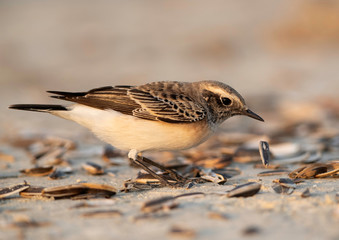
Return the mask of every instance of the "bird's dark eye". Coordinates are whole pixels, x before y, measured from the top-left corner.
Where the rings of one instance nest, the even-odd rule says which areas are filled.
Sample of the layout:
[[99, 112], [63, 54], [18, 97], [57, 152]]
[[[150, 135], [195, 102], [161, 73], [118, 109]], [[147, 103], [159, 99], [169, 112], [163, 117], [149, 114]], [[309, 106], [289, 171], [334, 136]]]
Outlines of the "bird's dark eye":
[[232, 100], [231, 99], [226, 97], [222, 97], [221, 100], [222, 104], [226, 106], [228, 106], [232, 104]]

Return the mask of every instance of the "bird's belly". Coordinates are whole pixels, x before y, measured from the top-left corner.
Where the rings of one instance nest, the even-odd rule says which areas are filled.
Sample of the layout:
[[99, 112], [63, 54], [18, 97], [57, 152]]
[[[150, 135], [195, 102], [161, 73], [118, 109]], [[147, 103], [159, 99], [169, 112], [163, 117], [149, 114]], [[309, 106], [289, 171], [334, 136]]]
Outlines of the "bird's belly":
[[112, 120], [100, 126], [93, 129], [92, 130], [98, 137], [107, 142], [120, 149], [126, 150], [135, 149], [139, 151], [154, 150], [176, 150], [189, 148], [197, 145], [206, 140], [210, 133], [210, 132], [205, 123], [169, 123], [154, 121], [140, 119], [129, 116], [123, 116]]
[[189, 148], [198, 145], [207, 139], [211, 132], [211, 131], [206, 122], [202, 121], [191, 123], [168, 123], [157, 121], [146, 120], [127, 115], [114, 111], [104, 111], [81, 105], [73, 105], [72, 110], [58, 115], [67, 119], [72, 120], [90, 129], [101, 139], [106, 142], [111, 144], [116, 147], [123, 150], [128, 150], [135, 149], [139, 151], [154, 150], [176, 150]]

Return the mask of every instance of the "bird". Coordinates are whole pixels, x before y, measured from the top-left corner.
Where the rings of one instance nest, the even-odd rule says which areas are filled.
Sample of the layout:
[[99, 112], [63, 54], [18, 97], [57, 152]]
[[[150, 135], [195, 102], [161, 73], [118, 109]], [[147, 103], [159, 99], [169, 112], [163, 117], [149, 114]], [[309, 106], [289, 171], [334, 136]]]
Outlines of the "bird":
[[46, 91], [52, 94], [52, 98], [73, 102], [71, 106], [44, 104], [15, 104], [8, 107], [14, 109], [49, 113], [62, 118], [73, 121], [89, 129], [100, 139], [119, 149], [128, 151], [128, 158], [160, 181], [162, 185], [170, 186], [169, 182], [149, 168], [147, 163], [169, 172], [177, 181], [183, 181], [182, 177], [172, 170], [167, 169], [161, 165], [149, 159], [142, 157], [142, 153], [146, 151], [168, 151], [188, 149], [196, 146], [207, 140], [217, 130], [219, 125], [232, 116], [243, 115], [261, 121], [265, 121], [260, 116], [249, 109], [243, 97], [233, 88], [222, 82], [210, 80], [193, 82], [163, 81], [148, 83], [138, 86], [122, 85], [102, 87], [83, 92]]

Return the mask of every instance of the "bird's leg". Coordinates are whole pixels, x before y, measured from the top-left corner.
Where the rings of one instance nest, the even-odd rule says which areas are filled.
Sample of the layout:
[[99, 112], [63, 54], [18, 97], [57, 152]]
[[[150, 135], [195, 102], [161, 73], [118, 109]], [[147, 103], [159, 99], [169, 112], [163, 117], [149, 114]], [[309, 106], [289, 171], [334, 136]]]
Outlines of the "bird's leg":
[[[159, 180], [162, 186], [172, 186], [166, 179], [162, 177], [152, 170], [146, 166], [143, 162], [138, 159], [134, 159], [133, 162], [140, 167], [150, 174], [155, 178]], [[139, 157], [137, 158], [143, 158], [141, 157], [137, 156]]]
[[175, 180], [182, 183], [186, 181], [186, 179], [174, 171], [170, 169], [165, 167], [162, 165], [155, 162], [148, 158], [144, 157], [142, 157], [143, 161], [144, 162], [150, 165], [152, 165], [166, 172]]
[[128, 155], [129, 159], [134, 163], [143, 169], [150, 174], [155, 178], [159, 180], [162, 186], [168, 186], [173, 187], [173, 185], [169, 183], [166, 179], [162, 177], [149, 168], [144, 164], [143, 157], [142, 157], [138, 155], [138, 151], [134, 150], [131, 150]]

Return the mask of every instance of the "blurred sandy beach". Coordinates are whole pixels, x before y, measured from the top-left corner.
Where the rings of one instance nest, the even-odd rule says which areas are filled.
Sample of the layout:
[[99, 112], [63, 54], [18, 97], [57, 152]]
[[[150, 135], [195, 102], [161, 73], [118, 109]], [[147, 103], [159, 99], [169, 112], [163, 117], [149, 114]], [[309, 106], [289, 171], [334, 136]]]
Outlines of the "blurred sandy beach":
[[[73, 91], [86, 90], [100, 86], [123, 84], [137, 84], [165, 80], [192, 81], [210, 79], [222, 81], [232, 86], [252, 101], [256, 108], [265, 107], [255, 103], [251, 99], [268, 98], [309, 101], [318, 105], [320, 98], [337, 99], [337, 90], [339, 86], [337, 65], [339, 57], [339, 6], [338, 1], [236, 1], [218, 1], [208, 4], [204, 1], [197, 1], [193, 3], [178, 1], [100, 1], [96, 2], [84, 1], [2, 1], [0, 7], [0, 54], [1, 112], [7, 112], [7, 106], [12, 103], [31, 102], [53, 102], [43, 91], [50, 90], [62, 90]], [[1, 122], [6, 121], [7, 114], [1, 114]], [[23, 113], [10, 112], [15, 118]]]
[[[92, 141], [97, 145], [101, 144], [88, 131], [73, 123], [48, 115], [9, 110], [8, 105], [19, 103], [61, 103], [48, 97], [47, 90], [75, 91], [86, 91], [92, 88], [121, 84], [134, 85], [157, 81], [195, 81], [208, 79], [221, 81], [230, 85], [240, 92], [254, 111], [260, 113], [266, 121], [265, 125], [237, 117], [226, 122], [222, 127], [227, 131], [252, 131], [263, 135], [273, 131], [276, 126], [289, 122], [315, 121], [337, 131], [339, 112], [339, 1], [329, 0], [267, 1], [177, 1], [32, 1], [5, 0], [0, 2], [0, 133], [2, 150], [7, 149], [5, 140], [12, 136], [30, 134], [53, 135], [79, 141]], [[339, 208], [326, 194], [338, 191], [338, 183], [333, 180], [326, 186], [325, 181], [313, 183], [321, 189], [315, 201], [298, 203], [295, 199], [288, 199], [279, 195], [266, 197], [263, 193], [255, 202], [248, 199], [238, 202], [231, 200], [225, 208], [221, 207], [225, 202], [209, 197], [198, 201], [199, 207], [191, 207], [194, 212], [207, 205], [208, 201], [216, 201], [216, 205], [236, 216], [226, 228], [228, 232], [224, 231], [221, 223], [193, 221], [190, 226], [195, 229], [204, 229], [202, 234], [194, 236], [199, 239], [206, 239], [211, 237], [237, 239], [243, 237], [239, 229], [256, 222], [256, 217], [276, 227], [281, 225], [278, 236], [270, 229], [265, 229], [262, 234], [254, 235], [254, 239], [268, 239], [274, 236], [278, 239], [299, 238], [317, 239], [326, 230], [325, 239], [338, 239]], [[40, 232], [45, 239], [55, 239], [59, 230], [62, 239], [92, 239], [97, 236], [107, 239], [102, 232], [108, 230], [103, 225], [113, 223], [100, 219], [93, 224], [93, 235], [86, 227], [86, 220], [75, 223], [75, 228], [83, 233], [78, 235], [72, 232], [72, 226], [62, 226], [62, 219], [67, 219], [67, 212], [50, 214], [60, 220], [53, 226]], [[158, 238], [168, 230], [165, 222], [162, 226], [162, 219], [152, 220], [149, 229], [145, 221], [141, 223], [114, 219], [113, 225], [122, 227], [113, 231], [115, 239]], [[143, 193], [134, 193], [129, 196], [120, 196], [118, 206], [128, 209], [128, 218], [139, 208], [140, 202], [151, 197], [172, 193], [170, 188]], [[34, 208], [42, 208], [47, 211], [58, 211], [57, 202], [19, 201], [11, 204], [0, 199], [0, 212], [7, 209], [26, 208], [31, 209], [28, 215], [34, 215]], [[191, 216], [189, 210], [175, 214], [181, 223], [201, 215]], [[0, 232], [7, 239], [14, 239], [15, 233], [4, 230], [6, 220], [2, 219], [0, 223]], [[127, 170], [119, 178], [118, 183], [136, 174], [135, 168], [130, 175]], [[23, 157], [19, 158], [16, 169], [28, 166]], [[130, 233], [129, 224], [146, 235], [139, 236], [135, 233]], [[245, 167], [251, 179], [256, 177], [256, 171]], [[2, 188], [15, 180], [0, 179]], [[38, 235], [29, 229], [27, 240]], [[314, 209], [302, 216], [303, 208]], [[288, 215], [279, 215], [286, 206]], [[306, 221], [302, 227], [295, 226], [300, 221]], [[71, 182], [77, 180], [75, 176], [64, 181]], [[310, 221], [315, 212], [319, 219]], [[221, 186], [211, 186], [215, 190], [220, 190]], [[338, 215], [334, 216], [332, 212], [335, 207]], [[74, 214], [67, 222], [75, 220]], [[209, 185], [201, 188], [209, 191]], [[29, 179], [35, 183], [40, 179]], [[171, 217], [170, 225], [176, 221]], [[40, 211], [36, 216], [44, 216]], [[67, 202], [61, 205], [68, 208]], [[133, 202], [134, 197], [139, 203]], [[319, 216], [325, 210], [325, 215]], [[237, 231], [230, 233], [233, 228]]]

